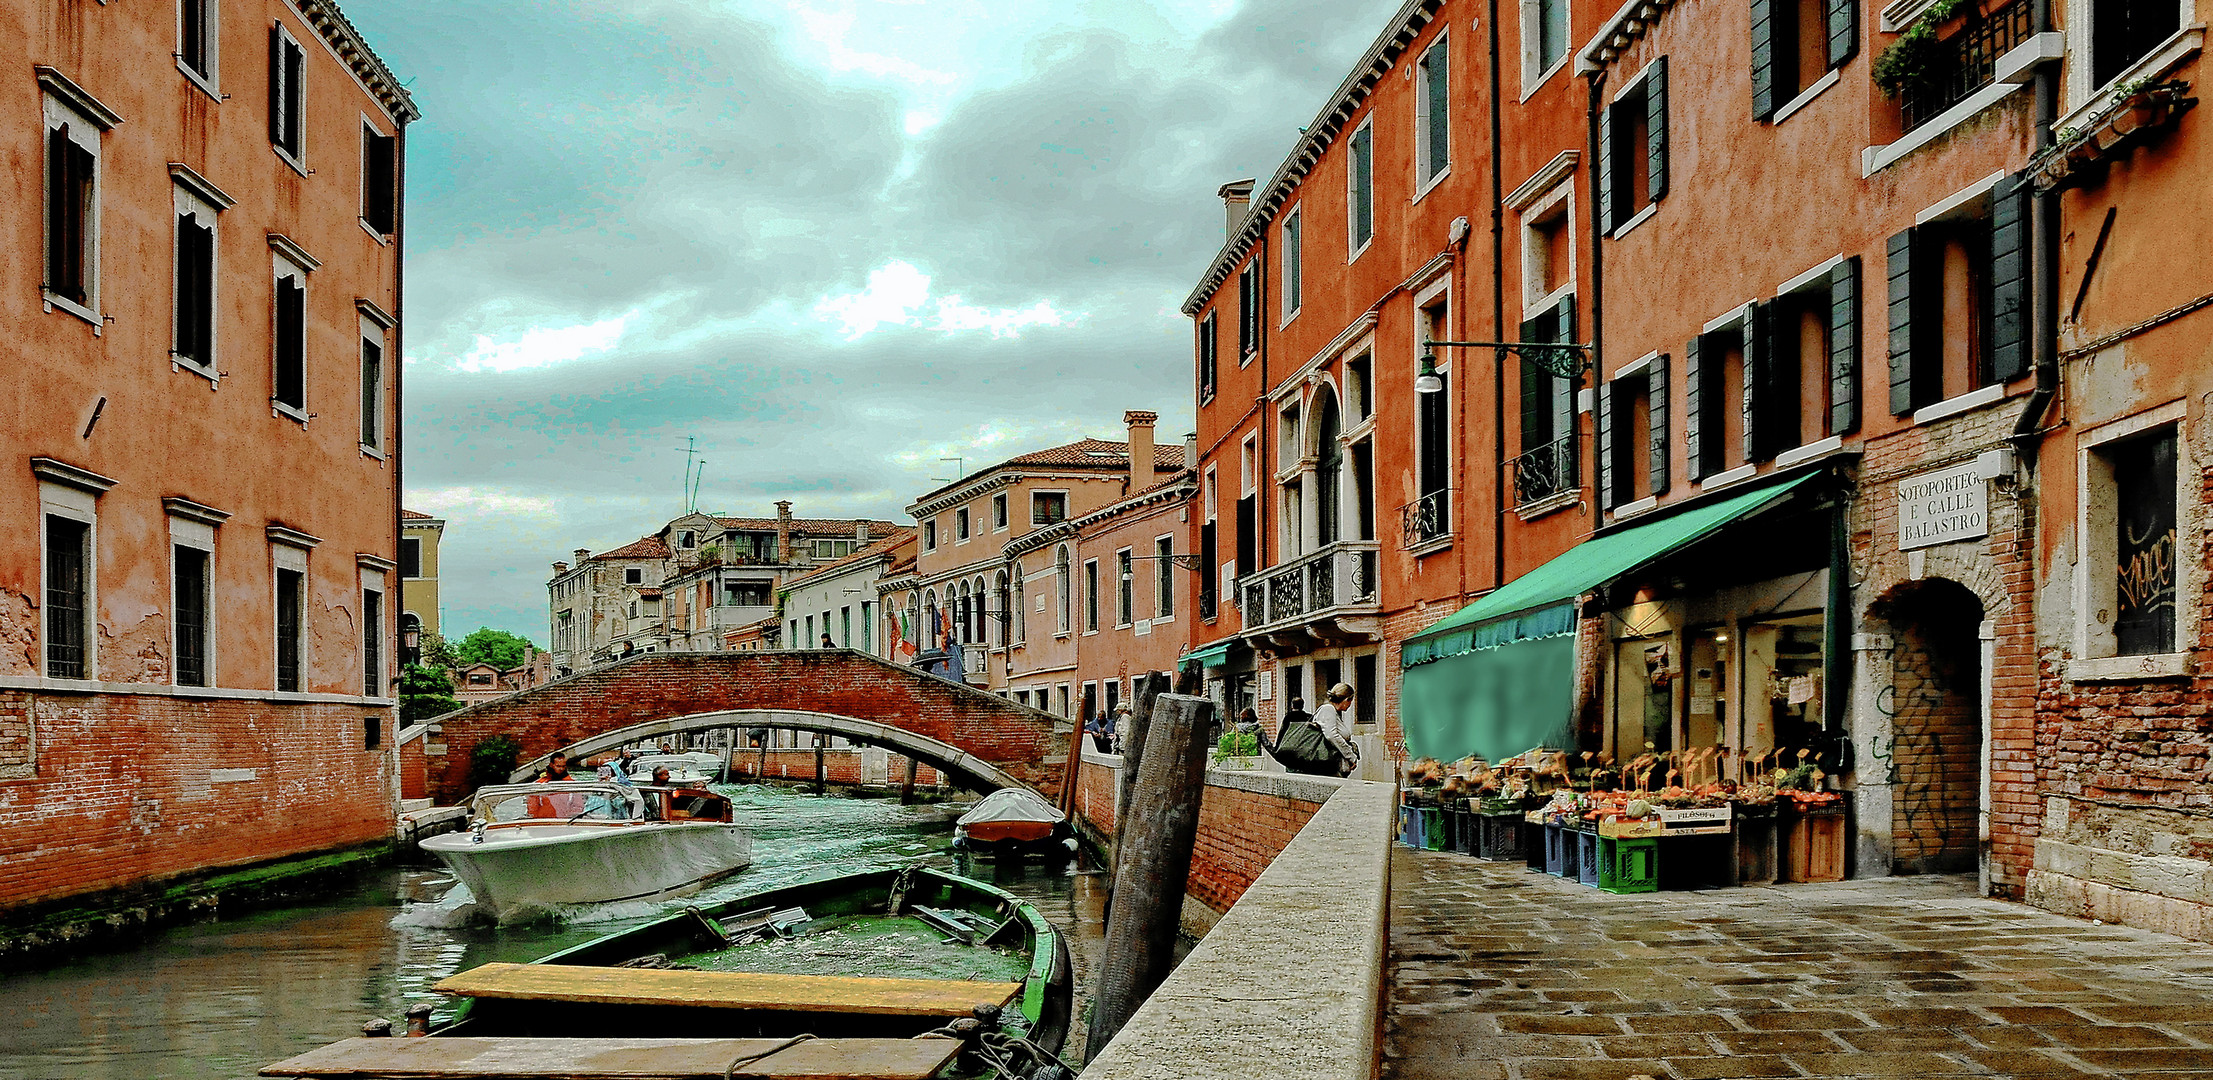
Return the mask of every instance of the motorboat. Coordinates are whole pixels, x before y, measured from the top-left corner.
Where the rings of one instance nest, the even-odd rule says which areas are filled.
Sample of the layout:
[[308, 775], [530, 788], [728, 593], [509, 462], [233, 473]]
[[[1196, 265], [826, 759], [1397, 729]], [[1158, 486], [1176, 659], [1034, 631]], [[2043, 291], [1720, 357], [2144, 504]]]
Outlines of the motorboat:
[[686, 753], [654, 753], [641, 755], [633, 759], [630, 765], [630, 777], [637, 782], [651, 782], [655, 769], [664, 767], [669, 770], [668, 782], [672, 784], [703, 784], [712, 782], [715, 778], [711, 773], [703, 769], [701, 761], [694, 755]]
[[1030, 903], [985, 883], [917, 866], [869, 870], [763, 891], [672, 915], [523, 963], [490, 963], [456, 974], [432, 989], [459, 1001], [449, 1021], [421, 1039], [363, 1038], [345, 1040], [262, 1069], [262, 1076], [516, 1076], [521, 1062], [547, 1062], [545, 1075], [588, 1078], [636, 1077], [644, 1061], [651, 1076], [731, 1076], [738, 1060], [746, 1077], [863, 1076], [906, 1080], [1033, 1075], [1056, 1055], [1068, 1034], [1074, 992], [1066, 938]]
[[694, 761], [694, 768], [711, 782], [722, 782], [729, 763], [724, 755], [712, 751], [694, 750], [684, 754]]
[[426, 838], [419, 845], [442, 859], [469, 889], [475, 901], [503, 921], [558, 905], [661, 898], [679, 895], [750, 865], [751, 837], [733, 821], [729, 798], [702, 787], [633, 785], [610, 781], [566, 781], [488, 786], [471, 798], [469, 826], [462, 832]]
[[1074, 850], [1074, 840], [1065, 814], [1033, 792], [1019, 788], [1003, 788], [984, 797], [955, 821], [954, 848], [971, 854], [1016, 857], [1033, 854], [1066, 854]]

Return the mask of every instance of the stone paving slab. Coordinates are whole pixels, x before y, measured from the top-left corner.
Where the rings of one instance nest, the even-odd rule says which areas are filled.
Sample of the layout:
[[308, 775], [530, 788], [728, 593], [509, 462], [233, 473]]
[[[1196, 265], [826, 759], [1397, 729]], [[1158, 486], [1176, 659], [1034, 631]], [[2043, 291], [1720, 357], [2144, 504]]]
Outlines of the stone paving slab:
[[1382, 1076], [1390, 1080], [1744, 1080], [1774, 1077], [2108, 1077], [2213, 1079], [2213, 946], [2126, 927], [2100, 925], [1974, 895], [1972, 878], [1929, 877], [1617, 896], [1507, 864], [1400, 848], [1393, 853], [1390, 997]]

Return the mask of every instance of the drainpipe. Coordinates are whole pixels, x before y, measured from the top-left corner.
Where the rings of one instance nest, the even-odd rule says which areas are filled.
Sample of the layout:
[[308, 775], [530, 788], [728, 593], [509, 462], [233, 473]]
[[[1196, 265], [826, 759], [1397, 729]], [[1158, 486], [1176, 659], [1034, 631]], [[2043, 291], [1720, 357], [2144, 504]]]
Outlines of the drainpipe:
[[[2035, 194], [2033, 240], [2031, 248], [2032, 318], [2036, 338], [2035, 385], [2013, 429], [2012, 440], [2033, 466], [2036, 448], [2033, 437], [2059, 388], [2058, 326], [2059, 190], [2053, 189]], [[2052, 126], [2057, 116], [2058, 75], [2054, 64], [2039, 64], [2033, 86], [2035, 118], [2035, 147], [2039, 154], [2054, 144]], [[2040, 31], [2050, 27], [2050, 0], [2034, 0], [2034, 24]]]
[[[1589, 362], [1595, 387], [1601, 378], [1603, 349], [1603, 238], [1596, 199], [1595, 179], [1600, 168], [1601, 128], [1604, 118], [1601, 100], [1607, 72], [1601, 67], [1588, 75], [1589, 89], [1586, 123], [1591, 182], [1587, 189], [1593, 192], [1589, 214], [1591, 234], [1591, 294], [1588, 309], [1590, 323], [1589, 340], [1591, 344]], [[1571, 398], [1570, 433], [1579, 436], [1579, 423], [1576, 419], [1578, 402]], [[1592, 466], [1592, 478], [1595, 515], [1597, 494], [1596, 457], [1594, 452]], [[1579, 396], [1582, 381], [1580, 376], [1570, 381], [1571, 395]], [[1579, 467], [1579, 487], [1582, 471]]]
[[[1500, 48], [1498, 33], [1499, 0], [1489, 0], [1487, 26], [1489, 73], [1491, 266], [1493, 340], [1506, 341], [1503, 275], [1503, 198]], [[1505, 389], [1506, 350], [1500, 349], [1494, 353], [1493, 432], [1494, 478], [1491, 490], [1494, 501], [1493, 572], [1490, 584], [1494, 589], [1504, 585], [1506, 568], [1506, 496]]]

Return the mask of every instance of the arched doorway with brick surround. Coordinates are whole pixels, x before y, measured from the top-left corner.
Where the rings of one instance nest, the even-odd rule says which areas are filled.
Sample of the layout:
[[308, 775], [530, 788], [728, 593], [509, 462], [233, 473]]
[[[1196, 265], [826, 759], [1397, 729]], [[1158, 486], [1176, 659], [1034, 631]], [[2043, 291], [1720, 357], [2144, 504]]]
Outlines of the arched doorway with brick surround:
[[1885, 772], [1891, 791], [1891, 867], [1894, 874], [1973, 872], [1981, 868], [1987, 842], [1987, 624], [1983, 601], [1967, 587], [1946, 578], [1925, 578], [1895, 585], [1868, 607], [1869, 628], [1885, 631], [1890, 641], [1889, 679], [1877, 690], [1875, 706], [1888, 719], [1888, 746], [1872, 746], [1870, 766]]

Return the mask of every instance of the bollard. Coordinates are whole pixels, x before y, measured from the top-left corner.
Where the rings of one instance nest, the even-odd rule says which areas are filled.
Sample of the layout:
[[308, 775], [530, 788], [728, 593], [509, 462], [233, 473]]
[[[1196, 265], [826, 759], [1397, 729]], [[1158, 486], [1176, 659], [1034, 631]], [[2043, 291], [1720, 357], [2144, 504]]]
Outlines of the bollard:
[[1214, 717], [1214, 705], [1203, 698], [1161, 693], [1153, 698], [1135, 799], [1118, 820], [1114, 903], [1109, 916], [1102, 968], [1094, 998], [1094, 1012], [1088, 1040], [1089, 1055], [1096, 1056], [1170, 972], [1205, 785], [1206, 742]]
[[918, 769], [918, 760], [910, 756], [906, 758], [904, 779], [901, 789], [900, 800], [902, 805], [912, 804], [914, 800], [914, 790], [916, 782]]
[[406, 1016], [406, 1033], [408, 1037], [420, 1037], [429, 1035], [429, 1023], [434, 1007], [426, 1002], [409, 1007]]
[[[1123, 747], [1121, 768], [1117, 781], [1117, 800], [1115, 806], [1116, 849], [1119, 853], [1123, 818], [1128, 814], [1142, 762], [1150, 719], [1156, 698], [1167, 690], [1166, 679], [1155, 672], [1140, 678], [1133, 690], [1132, 710], [1123, 728], [1119, 729]], [[1079, 730], [1077, 738], [1083, 737]]]
[[823, 736], [816, 734], [814, 743], [815, 769], [814, 793], [818, 796], [825, 795], [826, 788], [825, 740]]
[[390, 1037], [393, 1025], [389, 1019], [378, 1018], [365, 1022], [362, 1026], [362, 1035], [369, 1038]]

